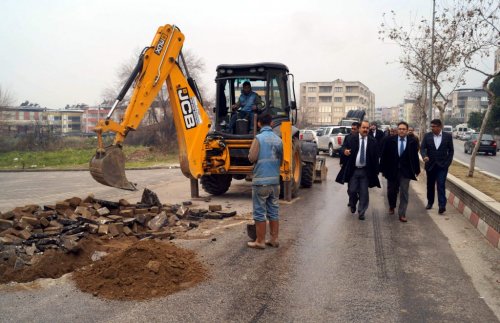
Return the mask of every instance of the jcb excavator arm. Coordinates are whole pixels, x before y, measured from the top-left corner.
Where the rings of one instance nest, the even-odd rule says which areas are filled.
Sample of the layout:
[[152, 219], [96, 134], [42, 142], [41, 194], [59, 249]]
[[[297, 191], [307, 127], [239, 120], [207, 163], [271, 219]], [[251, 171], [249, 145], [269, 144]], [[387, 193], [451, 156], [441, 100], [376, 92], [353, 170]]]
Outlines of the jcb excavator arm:
[[[128, 132], [137, 128], [155, 98], [161, 89], [163, 82], [166, 82], [171, 105], [174, 122], [177, 134], [181, 169], [185, 176], [196, 179], [203, 175], [203, 162], [205, 158], [204, 142], [211, 125], [210, 120], [202, 105], [200, 96], [195, 83], [191, 78], [185, 76], [179, 65], [178, 58], [181, 57], [184, 69], [188, 75], [181, 51], [184, 40], [184, 36], [176, 26], [166, 25], [159, 28], [150, 47], [145, 48], [141, 55], [138, 63], [131, 76], [120, 93], [106, 119], [99, 122], [95, 129], [98, 136], [98, 148], [95, 155], [90, 162], [90, 171], [93, 178], [102, 184], [123, 189], [135, 190], [135, 185], [127, 180], [125, 174], [125, 160], [121, 146]], [[133, 93], [122, 120], [119, 124], [111, 119], [111, 115], [133, 82], [135, 82]], [[110, 131], [116, 134], [114, 142], [111, 146], [103, 147], [102, 134]]]

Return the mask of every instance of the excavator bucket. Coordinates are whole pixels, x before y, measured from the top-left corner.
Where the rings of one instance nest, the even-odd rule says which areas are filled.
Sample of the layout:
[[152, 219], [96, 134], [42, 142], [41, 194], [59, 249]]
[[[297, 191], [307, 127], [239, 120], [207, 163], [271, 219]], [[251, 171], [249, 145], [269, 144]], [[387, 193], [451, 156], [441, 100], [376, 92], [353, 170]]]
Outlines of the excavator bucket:
[[101, 184], [126, 190], [137, 190], [135, 185], [127, 180], [125, 173], [125, 156], [120, 146], [112, 145], [107, 147], [102, 151], [98, 150], [91, 160], [89, 166], [92, 177]]

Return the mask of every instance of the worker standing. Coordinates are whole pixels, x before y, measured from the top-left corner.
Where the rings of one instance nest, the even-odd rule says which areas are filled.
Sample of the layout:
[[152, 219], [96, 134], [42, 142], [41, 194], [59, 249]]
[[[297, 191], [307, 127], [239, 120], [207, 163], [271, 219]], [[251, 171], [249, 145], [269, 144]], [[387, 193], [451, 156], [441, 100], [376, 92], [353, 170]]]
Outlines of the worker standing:
[[[257, 123], [260, 131], [253, 141], [250, 149], [248, 158], [254, 164], [252, 186], [253, 216], [255, 222], [256, 232], [256, 240], [247, 243], [248, 247], [260, 249], [264, 249], [266, 245], [277, 247], [279, 246], [278, 238], [279, 230], [279, 212], [280, 168], [283, 157], [283, 146], [281, 138], [274, 133], [271, 127], [272, 118], [271, 115], [266, 113], [258, 116]], [[266, 230], [266, 217], [269, 221], [271, 240], [265, 242]]]

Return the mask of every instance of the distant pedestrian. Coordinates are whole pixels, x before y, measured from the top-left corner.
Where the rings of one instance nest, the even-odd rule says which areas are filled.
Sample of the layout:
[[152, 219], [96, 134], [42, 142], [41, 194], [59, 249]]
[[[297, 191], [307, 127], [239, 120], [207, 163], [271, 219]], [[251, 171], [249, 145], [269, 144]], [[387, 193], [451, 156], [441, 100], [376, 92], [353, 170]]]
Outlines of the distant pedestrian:
[[380, 183], [378, 178], [379, 168], [379, 162], [378, 149], [376, 139], [368, 135], [369, 125], [369, 121], [362, 121], [359, 134], [351, 138], [346, 145], [344, 151], [344, 155], [350, 158], [343, 164], [341, 169], [335, 180], [343, 185], [346, 181], [349, 186], [349, 203], [352, 213], [356, 213], [356, 207], [359, 200], [358, 210], [359, 220], [365, 220], [365, 213], [369, 204], [369, 188], [374, 187], [380, 187]]
[[399, 220], [407, 223], [406, 212], [409, 200], [409, 186], [410, 180], [416, 180], [420, 172], [420, 166], [418, 154], [418, 145], [416, 140], [412, 137], [408, 136], [408, 124], [403, 121], [398, 123], [398, 136], [394, 136], [387, 140], [384, 147], [381, 158], [380, 165], [381, 170], [388, 183], [387, 190], [387, 194], [389, 205], [389, 214], [394, 214], [399, 193], [400, 202], [398, 210]]
[[377, 143], [381, 143], [380, 142], [384, 136], [384, 132], [382, 130], [378, 129], [378, 125], [377, 122], [373, 121], [372, 123], [371, 121], [369, 135], [371, 136], [377, 140]]
[[[274, 133], [271, 127], [272, 116], [267, 113], [258, 116], [257, 123], [260, 131], [253, 141], [250, 149], [248, 159], [254, 164], [252, 186], [253, 216], [255, 222], [256, 232], [256, 240], [252, 242], [247, 242], [248, 247], [260, 249], [264, 249], [266, 244], [275, 247], [279, 246], [278, 236], [279, 234], [279, 212], [280, 168], [283, 157], [283, 146], [281, 138]], [[265, 242], [266, 230], [266, 217], [269, 221], [271, 240]]]
[[454, 150], [452, 136], [450, 133], [442, 131], [442, 122], [438, 119], [431, 120], [431, 132], [425, 134], [421, 143], [421, 153], [425, 166], [427, 177], [427, 199], [428, 203], [425, 209], [431, 209], [435, 199], [435, 187], [437, 186], [438, 203], [439, 209], [439, 214], [443, 214], [446, 210], [446, 205], [445, 184], [449, 166], [450, 166], [453, 160]]
[[417, 135], [415, 134], [414, 129], [414, 128], [410, 126], [408, 129], [408, 136], [412, 137], [416, 140], [418, 145], [418, 149], [420, 150], [420, 141]]

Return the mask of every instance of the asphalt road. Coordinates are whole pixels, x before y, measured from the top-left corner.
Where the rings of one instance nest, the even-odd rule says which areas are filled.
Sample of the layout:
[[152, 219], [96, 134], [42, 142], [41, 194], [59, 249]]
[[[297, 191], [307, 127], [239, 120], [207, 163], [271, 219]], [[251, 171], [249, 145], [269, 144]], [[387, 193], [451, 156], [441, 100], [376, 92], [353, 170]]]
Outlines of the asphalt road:
[[[483, 170], [492, 173], [500, 177], [500, 155], [498, 152], [496, 156], [488, 155], [483, 154], [485, 153], [481, 153], [476, 156], [475, 166]], [[462, 141], [457, 139], [453, 139], [454, 147], [454, 158], [466, 163], [470, 163], [471, 155], [464, 153], [464, 145], [465, 141]]]
[[[328, 158], [329, 174], [328, 181], [301, 192], [301, 196], [290, 203], [281, 202], [281, 247], [256, 250], [246, 248], [247, 239], [243, 225], [230, 228], [207, 239], [176, 242], [195, 251], [210, 270], [210, 279], [200, 285], [169, 296], [144, 302], [105, 301], [76, 290], [68, 276], [55, 280], [44, 280], [39, 287], [27, 285], [0, 289], [0, 321], [77, 322], [131, 322], [144, 321], [169, 322], [497, 322], [500, 311], [500, 290], [498, 282], [500, 278], [500, 253], [488, 245], [485, 239], [457, 213], [449, 209], [446, 216], [437, 216], [437, 210], [425, 211], [422, 199], [425, 194], [422, 182], [413, 182], [408, 213], [409, 223], [399, 223], [397, 217], [386, 215], [387, 205], [382, 189], [372, 189], [366, 221], [360, 221], [347, 210], [346, 187], [334, 182], [338, 167], [338, 159]], [[24, 189], [24, 195], [36, 190], [38, 201], [61, 195], [47, 186], [63, 182], [66, 194], [72, 196], [96, 187], [76, 174], [60, 173], [56, 181], [43, 181], [43, 187], [32, 184], [25, 173], [22, 182], [0, 176], [2, 187], [9, 179], [10, 191], [16, 192], [18, 183], [30, 187]], [[190, 189], [178, 170], [154, 170], [140, 174], [158, 182], [150, 187], [173, 203], [177, 197], [185, 198]], [[237, 182], [227, 195], [214, 201], [234, 200], [240, 209], [250, 207], [249, 183]], [[122, 197], [115, 192], [104, 191], [95, 194], [115, 198]], [[50, 174], [39, 173], [36, 181]], [[1, 207], [8, 202], [2, 194]], [[73, 192], [71, 182], [78, 186]]]

